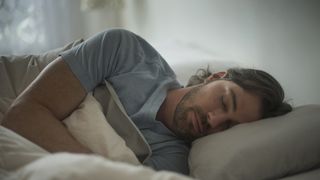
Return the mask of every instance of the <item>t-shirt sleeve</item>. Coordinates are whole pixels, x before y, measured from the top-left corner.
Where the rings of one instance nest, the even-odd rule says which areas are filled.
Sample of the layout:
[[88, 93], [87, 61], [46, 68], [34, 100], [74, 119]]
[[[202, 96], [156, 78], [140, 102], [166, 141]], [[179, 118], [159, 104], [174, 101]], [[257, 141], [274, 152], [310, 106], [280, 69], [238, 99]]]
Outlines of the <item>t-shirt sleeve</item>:
[[166, 147], [168, 148], [164, 148], [166, 152], [162, 152], [161, 154], [156, 152], [153, 152], [152, 156], [146, 161], [145, 160], [144, 165], [150, 166], [156, 170], [165, 170], [177, 172], [187, 175], [189, 174], [188, 158], [189, 150], [189, 149], [185, 147], [181, 148], [174, 148]]
[[116, 75], [130, 71], [137, 64], [147, 60], [160, 55], [147, 42], [140, 37], [129, 31], [121, 29], [112, 29], [98, 34], [94, 36], [77, 46], [60, 54], [63, 60], [68, 64], [72, 71], [80, 81], [83, 87], [89, 92], [104, 80]]

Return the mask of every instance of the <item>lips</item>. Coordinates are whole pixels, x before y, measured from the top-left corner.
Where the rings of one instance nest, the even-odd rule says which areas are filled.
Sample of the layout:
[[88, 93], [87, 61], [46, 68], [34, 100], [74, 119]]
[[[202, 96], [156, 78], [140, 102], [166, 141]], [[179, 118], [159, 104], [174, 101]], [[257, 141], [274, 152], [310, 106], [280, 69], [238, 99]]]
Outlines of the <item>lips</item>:
[[201, 122], [196, 112], [194, 110], [193, 112], [193, 116], [192, 120], [195, 131], [199, 134], [202, 134], [203, 132], [203, 127]]

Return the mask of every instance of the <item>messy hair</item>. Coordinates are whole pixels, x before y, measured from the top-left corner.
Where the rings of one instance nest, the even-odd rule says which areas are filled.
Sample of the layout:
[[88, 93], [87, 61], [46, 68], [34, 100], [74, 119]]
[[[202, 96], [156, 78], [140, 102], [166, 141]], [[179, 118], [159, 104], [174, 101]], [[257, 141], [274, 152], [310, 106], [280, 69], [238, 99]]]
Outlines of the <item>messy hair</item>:
[[[249, 92], [254, 94], [258, 96], [262, 99], [262, 118], [265, 118], [279, 116], [287, 113], [292, 110], [292, 106], [283, 100], [285, 97], [283, 89], [277, 80], [265, 71], [255, 69], [243, 68], [229, 68], [225, 77], [222, 79], [234, 82], [241, 87]], [[204, 83], [209, 76], [213, 74], [208, 67], [207, 69], [199, 69], [195, 75], [191, 76], [187, 84], [187, 87], [199, 84]]]

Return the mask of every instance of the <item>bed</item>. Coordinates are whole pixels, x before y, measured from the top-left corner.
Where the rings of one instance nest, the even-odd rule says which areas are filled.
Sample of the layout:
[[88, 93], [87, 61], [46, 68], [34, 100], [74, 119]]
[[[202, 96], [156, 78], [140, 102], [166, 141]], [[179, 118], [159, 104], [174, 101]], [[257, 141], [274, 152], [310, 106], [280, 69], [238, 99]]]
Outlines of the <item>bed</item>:
[[[128, 126], [133, 129], [132, 137], [134, 141], [114, 126], [112, 119], [121, 116], [128, 119], [111, 87], [107, 83], [100, 88], [114, 105], [107, 107], [95, 93], [88, 94], [83, 103], [67, 118], [63, 121], [73, 136], [80, 142], [92, 150], [96, 155], [91, 155], [64, 153], [58, 153], [52, 154], [26, 139], [4, 127], [0, 126], [0, 179], [30, 179], [34, 180], [73, 179], [157, 179], [165, 180], [169, 179], [184, 180], [191, 179], [210, 180], [214, 179], [227, 180], [285, 179], [289, 180], [312, 179], [320, 179], [320, 105], [306, 105], [294, 108], [292, 112], [283, 116], [266, 119], [251, 123], [238, 125], [226, 131], [198, 139], [193, 142], [189, 158], [190, 176], [186, 176], [168, 171], [155, 171], [150, 168], [141, 165], [139, 157], [148, 156], [148, 148], [134, 149], [130, 143], [139, 144], [144, 147], [138, 131], [134, 131], [135, 127], [128, 121]], [[0, 61], [0, 121], [12, 102], [40, 72], [44, 67], [58, 56], [59, 52], [66, 50], [82, 42], [84, 40], [77, 40], [63, 47], [39, 55], [1, 56]], [[205, 66], [208, 62], [219, 70], [236, 64], [219, 60], [213, 61], [209, 54], [198, 51], [193, 47], [189, 49], [185, 48], [163, 53], [166, 59], [178, 59], [174, 62], [169, 62], [177, 74], [178, 79], [185, 84], [188, 76], [196, 71], [194, 64], [200, 64]], [[181, 56], [180, 51], [197, 51], [191, 55]], [[202, 57], [202, 61], [197, 60], [195, 56]], [[95, 118], [90, 118], [93, 113]]]

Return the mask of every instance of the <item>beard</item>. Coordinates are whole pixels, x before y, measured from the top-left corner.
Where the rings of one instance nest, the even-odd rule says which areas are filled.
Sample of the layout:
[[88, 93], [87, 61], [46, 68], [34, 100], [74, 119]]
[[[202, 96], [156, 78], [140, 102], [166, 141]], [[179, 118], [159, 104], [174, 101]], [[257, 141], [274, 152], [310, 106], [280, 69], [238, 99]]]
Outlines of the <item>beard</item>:
[[173, 121], [173, 127], [175, 127], [174, 132], [177, 136], [184, 139], [188, 141], [192, 141], [196, 139], [205, 135], [206, 134], [201, 134], [193, 132], [194, 128], [193, 122], [188, 119], [189, 114], [192, 113], [197, 114], [201, 122], [204, 129], [207, 129], [209, 126], [206, 115], [199, 106], [195, 105], [192, 105], [198, 94], [203, 85], [201, 85], [194, 88], [184, 95], [180, 102], [178, 104], [175, 111]]

